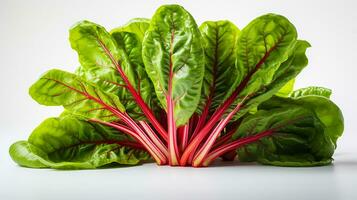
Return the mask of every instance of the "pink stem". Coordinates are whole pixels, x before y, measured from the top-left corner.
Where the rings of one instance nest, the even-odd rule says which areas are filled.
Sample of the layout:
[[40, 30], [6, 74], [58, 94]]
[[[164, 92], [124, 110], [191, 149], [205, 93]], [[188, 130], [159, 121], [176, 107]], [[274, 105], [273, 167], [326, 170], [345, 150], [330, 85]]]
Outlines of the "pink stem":
[[190, 123], [188, 122], [187, 124], [183, 126], [178, 128], [178, 133], [180, 145], [180, 148], [181, 152], [185, 149], [188, 142], [189, 132], [190, 127]]
[[220, 139], [215, 142], [212, 148], [214, 149], [224, 144], [229, 141], [232, 137], [232, 136], [235, 132], [237, 130], [234, 130], [236, 129], [232, 130], [225, 135], [220, 138]]
[[195, 167], [199, 166], [205, 157], [209, 152], [213, 145], [216, 140], [221, 132], [226, 126], [236, 113], [240, 110], [242, 103], [239, 103], [224, 119], [220, 121], [212, 132], [212, 134], [210, 134], [208, 138], [201, 148], [196, 154], [192, 163], [193, 166]]
[[[126, 133], [133, 137], [143, 145], [149, 152], [156, 161], [157, 163], [161, 165], [166, 163], [166, 159], [164, 155], [160, 155], [161, 152], [155, 146], [145, 135], [142, 131], [135, 128], [133, 129], [136, 129], [135, 132], [123, 126], [116, 124], [108, 122], [106, 122], [96, 119], [92, 119], [89, 121], [97, 122], [105, 125], [110, 126]], [[123, 119], [123, 121], [126, 121], [128, 119]], [[129, 119], [129, 121], [125, 123], [131, 123]], [[125, 116], [122, 117], [126, 118]]]
[[206, 121], [206, 119], [209, 113], [209, 109], [211, 104], [211, 98], [209, 98], [202, 112], [201, 117], [200, 115], [195, 129], [193, 133], [190, 141], [195, 137], [204, 125], [204, 124]]
[[276, 129], [271, 129], [264, 131], [253, 136], [246, 137], [235, 141], [228, 144], [222, 146], [209, 153], [207, 157], [204, 160], [202, 164], [202, 166], [208, 166], [210, 163], [223, 154], [236, 149], [241, 146], [254, 142], [262, 138], [270, 135], [273, 134]]
[[139, 121], [140, 125], [141, 125], [148, 135], [149, 137], [153, 142], [161, 151], [162, 152], [164, 153], [167, 158], [168, 154], [168, 151], [166, 147], [158, 137], [148, 124], [147, 122], [143, 121]]
[[241, 91], [245, 88], [249, 81], [256, 71], [258, 71], [270, 54], [276, 47], [276, 45], [269, 49], [262, 58], [256, 65], [254, 69], [250, 71], [247, 75], [234, 91], [230, 96], [229, 98], [225, 100], [223, 104], [221, 104], [213, 114], [206, 124], [200, 131], [192, 140], [183, 153], [180, 162], [181, 165], [186, 165], [187, 161], [192, 153], [195, 152], [198, 147], [198, 146], [213, 127], [220, 119], [224, 114], [227, 109], [228, 109], [238, 96]]
[[174, 118], [173, 107], [173, 102], [170, 96], [167, 96], [167, 104], [168, 110], [167, 112], [168, 128], [169, 142], [168, 140], [169, 158], [169, 164], [173, 166], [177, 165], [179, 164], [178, 159], [179, 156], [177, 142], [177, 130]]
[[143, 112], [148, 119], [163, 138], [166, 142], [168, 138], [167, 133], [163, 128], [154, 115], [151, 109], [150, 109], [142, 98], [130, 82], [128, 78], [120, 65], [107, 48], [101, 41], [99, 41], [102, 47], [112, 62], [116, 67], [121, 77], [126, 85], [128, 89]]

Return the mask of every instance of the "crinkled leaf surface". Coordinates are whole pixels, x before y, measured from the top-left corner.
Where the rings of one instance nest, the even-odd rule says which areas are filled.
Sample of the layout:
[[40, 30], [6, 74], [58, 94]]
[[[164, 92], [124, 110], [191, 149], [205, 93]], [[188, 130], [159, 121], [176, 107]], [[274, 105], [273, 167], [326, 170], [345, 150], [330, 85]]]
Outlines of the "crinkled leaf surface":
[[241, 110], [236, 114], [235, 119], [239, 118], [249, 111], [255, 108], [261, 103], [269, 99], [274, 95], [278, 93], [281, 88], [283, 87], [293, 79], [305, 68], [308, 63], [308, 60], [305, 53], [310, 44], [306, 41], [298, 40], [296, 43], [287, 60], [280, 64], [273, 77], [270, 84], [263, 87], [252, 95]]
[[131, 138], [113, 129], [97, 124], [84, 121], [77, 119], [72, 116], [57, 118], [50, 118], [41, 123], [33, 132], [27, 141], [20, 141], [13, 144], [10, 148], [10, 154], [13, 160], [22, 166], [37, 168], [77, 169], [88, 169], [97, 168], [108, 164], [115, 163], [127, 165], [133, 165], [137, 164], [141, 161], [150, 159], [149, 155], [146, 151], [122, 145], [126, 141], [134, 142]]
[[[155, 110], [158, 106], [157, 100], [153, 94], [154, 92], [154, 88], [152, 83], [146, 72], [142, 58], [142, 46], [141, 42], [136, 34], [128, 32], [121, 32], [119, 30], [111, 32], [112, 36], [116, 41], [118, 45], [125, 52], [126, 58], [129, 63], [126, 65], [134, 69], [135, 73], [135, 78], [137, 83], [137, 87], [141, 96], [148, 106]], [[126, 98], [127, 100], [125, 106], [129, 113], [133, 116], [138, 119], [140, 118], [141, 110], [135, 101], [131, 99], [131, 95], [127, 89], [121, 94], [120, 98]]]
[[311, 87], [302, 88], [294, 91], [289, 96], [293, 98], [298, 98], [304, 96], [312, 95], [323, 96], [327, 98], [330, 98], [332, 92], [331, 89], [326, 88], [322, 87], [311, 86]]
[[241, 90], [241, 95], [248, 95], [257, 91], [271, 83], [277, 70], [282, 63], [287, 60], [290, 52], [294, 47], [297, 37], [296, 29], [285, 17], [273, 14], [268, 14], [257, 18], [251, 22], [241, 31], [237, 44], [237, 55], [236, 66], [239, 71], [239, 76], [237, 76], [236, 86], [240, 85], [244, 86]]
[[[107, 121], [118, 120], [106, 107], [107, 106], [121, 111], [125, 111], [125, 109], [121, 103], [117, 95], [102, 91], [100, 88], [96, 87], [75, 75], [61, 70], [53, 69], [42, 75], [39, 80], [30, 87], [29, 92], [32, 98], [42, 105], [53, 106], [59, 106], [61, 105], [66, 109], [72, 113], [87, 118], [95, 118]], [[103, 103], [98, 103], [99, 100]]]
[[139, 89], [145, 102], [150, 106], [152, 106], [152, 84], [146, 74], [143, 64], [141, 53], [141, 42], [138, 35], [134, 33], [124, 32], [121, 30], [113, 31], [111, 36], [103, 27], [88, 21], [83, 21], [78, 23], [70, 29], [70, 41], [73, 49], [77, 51], [81, 65], [78, 71], [77, 69], [77, 74], [83, 77], [87, 80], [97, 85], [107, 92], [110, 92], [119, 96], [128, 113], [135, 118], [143, 117], [140, 109], [127, 89], [123, 87], [124, 83], [118, 72], [117, 67], [118, 63], [119, 63], [130, 82], [138, 91]]
[[238, 36], [240, 31], [232, 22], [224, 20], [226, 21], [208, 21], [203, 23], [200, 27], [205, 54], [205, 68], [204, 79], [202, 89], [201, 106], [203, 106], [210, 101], [210, 112], [214, 111], [224, 100], [227, 90], [231, 90], [238, 76], [238, 71], [235, 66], [236, 54], [236, 48]]
[[146, 32], [149, 27], [150, 23], [150, 19], [142, 18], [133, 18], [135, 19], [131, 19], [128, 23], [123, 26], [114, 29], [109, 33], [120, 32], [127, 32], [134, 33], [138, 38], [140, 42], [142, 42]]
[[[182, 125], [187, 122], [196, 109], [201, 95], [201, 89], [204, 71], [204, 53], [201, 42], [201, 36], [195, 21], [189, 13], [180, 6], [176, 5], [167, 5], [159, 8], [154, 15], [151, 20], [150, 26], [143, 41], [143, 58], [146, 70], [154, 85], [156, 94], [162, 106], [166, 109], [166, 95], [170, 95], [174, 101], [174, 116], [177, 126]], [[170, 82], [172, 86], [171, 94], [168, 94]]]
[[265, 92], [268, 87], [272, 87], [272, 83], [277, 77], [279, 73], [279, 68], [282, 69], [282, 63], [285, 63], [294, 50], [297, 39], [297, 33], [295, 27], [283, 16], [272, 14], [267, 14], [257, 18], [247, 25], [240, 33], [237, 42], [236, 66], [238, 73], [233, 89], [227, 91], [225, 99], [232, 95], [238, 95], [238, 96], [232, 106], [236, 106], [243, 98], [248, 97], [248, 101], [245, 102], [245, 108], [236, 114], [235, 119], [239, 118], [247, 112], [254, 109], [261, 102], [268, 99], [289, 81], [294, 78], [296, 74], [278, 85], [274, 84], [275, 88], [274, 93], [272, 92], [265, 96], [265, 98], [254, 98], [256, 101], [252, 101], [253, 97], [254, 97]]
[[262, 138], [259, 142], [247, 145], [237, 150], [239, 160], [244, 161], [257, 161], [261, 163], [266, 164], [285, 166], [312, 166], [329, 164], [332, 160], [332, 156], [336, 147], [336, 141], [343, 131], [343, 118], [340, 110], [332, 101], [322, 96], [313, 95], [302, 97], [298, 99], [288, 98], [274, 97], [270, 100], [265, 102], [259, 106], [258, 112], [245, 118], [234, 136], [235, 139], [258, 133], [270, 129], [276, 129], [271, 137]]

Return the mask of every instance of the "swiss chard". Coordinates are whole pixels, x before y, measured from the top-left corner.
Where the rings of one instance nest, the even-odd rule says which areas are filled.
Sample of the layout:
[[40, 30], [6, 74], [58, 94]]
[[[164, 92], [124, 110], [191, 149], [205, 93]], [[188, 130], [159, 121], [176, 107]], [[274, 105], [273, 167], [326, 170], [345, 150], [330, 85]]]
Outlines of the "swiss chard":
[[336, 142], [343, 132], [343, 119], [340, 109], [330, 100], [331, 90], [320, 87], [309, 87], [293, 91], [295, 78], [308, 63], [305, 53], [310, 44], [306, 41], [298, 39], [296, 28], [284, 16], [273, 14], [266, 14], [255, 19], [241, 30], [229, 21], [206, 21], [199, 28], [193, 18], [183, 7], [176, 5], [166, 5], [159, 8], [151, 19], [137, 18], [124, 25], [108, 32], [104, 27], [88, 21], [82, 21], [74, 25], [69, 31], [71, 47], [78, 53], [80, 65], [74, 74], [56, 69], [44, 73], [37, 82], [32, 85], [29, 91], [32, 98], [42, 105], [55, 106], [63, 106], [65, 110], [61, 116], [47, 119], [36, 128], [27, 140], [14, 143], [10, 148], [10, 156], [21, 166], [40, 168], [83, 169], [102, 167], [112, 163], [132, 165], [148, 160], [152, 160], [161, 165], [165, 164], [198, 167], [207, 166], [219, 157], [228, 160], [234, 160], [237, 154], [240, 161], [253, 161], [264, 164], [284, 166], [310, 166], [330, 164], [336, 146]]

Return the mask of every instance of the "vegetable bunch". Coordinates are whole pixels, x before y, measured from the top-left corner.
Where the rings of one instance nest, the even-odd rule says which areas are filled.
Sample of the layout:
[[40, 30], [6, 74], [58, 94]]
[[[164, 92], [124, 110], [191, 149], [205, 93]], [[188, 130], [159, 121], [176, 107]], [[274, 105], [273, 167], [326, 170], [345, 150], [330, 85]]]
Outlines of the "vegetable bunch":
[[14, 161], [23, 166], [41, 168], [82, 169], [99, 167], [114, 163], [134, 165], [146, 160], [152, 160], [160, 165], [205, 167], [220, 157], [227, 160], [253, 161], [265, 164], [284, 166], [308, 166], [323, 165], [331, 163], [337, 140], [343, 132], [343, 119], [340, 109], [329, 99], [331, 90], [320, 87], [309, 87], [293, 91], [294, 79], [308, 63], [305, 51], [311, 45], [306, 41], [298, 39], [296, 28], [284, 17], [274, 14], [266, 14], [255, 19], [241, 30], [229, 21], [206, 21], [199, 28], [192, 16], [183, 8], [177, 5], [164, 5], [159, 8], [151, 19], [134, 19], [125, 25], [108, 32], [101, 26], [88, 21], [82, 21], [74, 25], [69, 32], [71, 47], [78, 53], [80, 66], [74, 73], [53, 69], [43, 74], [37, 82], [32, 85], [29, 91], [32, 98], [40, 104], [50, 106], [64, 106], [64, 112], [58, 117], [46, 119], [32, 133], [27, 141], [18, 141], [10, 147], [10, 154]]

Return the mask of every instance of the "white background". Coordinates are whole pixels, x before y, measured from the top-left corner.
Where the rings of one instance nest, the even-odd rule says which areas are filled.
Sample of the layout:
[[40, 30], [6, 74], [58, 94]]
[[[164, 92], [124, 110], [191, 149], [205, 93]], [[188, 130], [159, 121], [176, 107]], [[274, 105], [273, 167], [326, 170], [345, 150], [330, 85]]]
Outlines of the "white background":
[[[0, 199], [94, 199], [102, 197], [122, 199], [137, 197], [145, 199], [155, 198], [160, 199], [186, 199], [204, 197], [211, 199], [266, 198], [285, 199], [289, 198], [296, 199], [357, 199], [357, 193], [351, 189], [357, 184], [357, 121], [355, 120], [357, 99], [356, 91], [357, 27], [357, 7], [355, 1], [259, 1], [143, 1], [132, 0], [124, 1], [115, 0], [47, 1], [33, 0], [21, 1], [0, 0], [0, 123]], [[313, 85], [329, 87], [333, 90], [332, 99], [340, 106], [345, 118], [345, 131], [343, 137], [339, 140], [334, 165], [315, 168], [285, 168], [262, 166], [238, 165], [200, 169], [190, 169], [159, 167], [149, 164], [137, 167], [100, 170], [72, 171], [38, 170], [21, 168], [12, 162], [8, 155], [8, 146], [17, 140], [26, 139], [33, 129], [44, 119], [50, 116], [56, 116], [62, 108], [39, 106], [28, 96], [28, 88], [42, 73], [51, 68], [60, 68], [71, 72], [78, 66], [77, 55], [70, 47], [68, 40], [68, 28], [76, 22], [85, 19], [101, 24], [109, 30], [124, 24], [130, 19], [136, 17], [145, 17], [150, 18], [160, 4], [179, 2], [191, 13], [199, 24], [206, 20], [229, 19], [241, 28], [260, 15], [271, 12], [284, 15], [295, 25], [301, 38], [309, 41], [313, 47], [308, 50], [309, 66], [298, 76], [296, 88]]]

